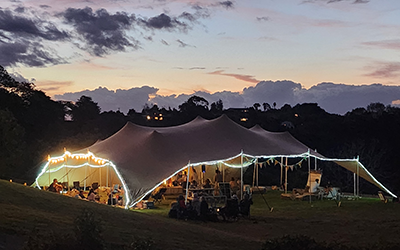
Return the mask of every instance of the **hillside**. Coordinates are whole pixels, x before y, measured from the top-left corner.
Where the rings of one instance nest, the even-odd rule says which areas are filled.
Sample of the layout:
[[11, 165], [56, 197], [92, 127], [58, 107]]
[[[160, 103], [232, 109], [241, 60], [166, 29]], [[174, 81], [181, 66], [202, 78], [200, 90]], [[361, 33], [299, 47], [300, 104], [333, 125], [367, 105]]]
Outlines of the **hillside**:
[[107, 242], [112, 242], [114, 249], [127, 245], [136, 237], [151, 237], [163, 249], [179, 249], [184, 244], [187, 249], [197, 248], [201, 245], [210, 246], [214, 249], [245, 248], [256, 249], [260, 246], [259, 242], [237, 235], [232, 238], [232, 234], [208, 227], [203, 223], [198, 224], [179, 221], [159, 216], [155, 216], [93, 203], [38, 190], [33, 188], [0, 180], [0, 235], [3, 241], [6, 236], [12, 238], [12, 244], [19, 247], [27, 236], [37, 228], [41, 231], [52, 231], [56, 233], [72, 233], [74, 219], [86, 208], [92, 210], [97, 217], [101, 219], [104, 229], [104, 237]]
[[264, 197], [275, 210], [271, 213], [260, 195], [253, 195], [254, 204], [251, 209], [251, 218], [228, 223], [221, 222], [217, 223], [211, 222], [183, 221], [167, 218], [169, 205], [172, 200], [165, 200], [157, 209], [130, 211], [67, 197], [21, 185], [0, 180], [0, 249], [21, 249], [28, 236], [38, 231], [43, 235], [53, 234], [59, 237], [66, 235], [73, 235], [74, 221], [86, 209], [93, 211], [95, 217], [100, 220], [104, 230], [102, 235], [109, 249], [124, 249], [137, 238], [153, 240], [157, 249], [194, 249], [198, 248], [217, 249], [242, 249], [251, 250], [261, 249], [261, 244], [267, 240], [280, 238], [286, 235], [303, 235], [311, 237], [317, 241], [361, 247], [370, 247], [374, 245], [385, 246], [392, 244], [400, 244], [400, 227], [400, 204], [391, 202], [385, 204], [376, 198], [362, 198], [358, 201], [347, 198], [342, 199], [341, 207], [337, 207], [335, 201], [327, 200], [309, 202], [301, 201], [284, 200], [280, 198], [280, 193], [275, 191], [269, 191]]

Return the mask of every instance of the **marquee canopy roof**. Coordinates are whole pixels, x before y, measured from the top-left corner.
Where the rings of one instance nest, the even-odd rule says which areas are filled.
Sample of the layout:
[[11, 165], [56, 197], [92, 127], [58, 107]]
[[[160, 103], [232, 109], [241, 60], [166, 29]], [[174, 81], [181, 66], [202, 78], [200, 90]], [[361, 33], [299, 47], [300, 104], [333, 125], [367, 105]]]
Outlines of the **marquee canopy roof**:
[[237, 124], [224, 115], [211, 121], [198, 117], [192, 121], [182, 125], [170, 127], [144, 127], [129, 122], [119, 131], [108, 138], [80, 151], [85, 152], [89, 151], [98, 157], [111, 161], [116, 167], [124, 180], [131, 199], [129, 206], [135, 204], [138, 200], [157, 186], [164, 180], [190, 165], [212, 164], [222, 162], [232, 167], [241, 167], [241, 152], [243, 152], [245, 166], [249, 164], [257, 157], [269, 158], [286, 157], [307, 157], [308, 154], [321, 160], [330, 160], [353, 172], [358, 172], [360, 176], [393, 196], [395, 196], [381, 184], [355, 159], [346, 160], [336, 159], [329, 159], [315, 152], [309, 150], [307, 146], [300, 142], [287, 132], [269, 132], [258, 126], [248, 129]]

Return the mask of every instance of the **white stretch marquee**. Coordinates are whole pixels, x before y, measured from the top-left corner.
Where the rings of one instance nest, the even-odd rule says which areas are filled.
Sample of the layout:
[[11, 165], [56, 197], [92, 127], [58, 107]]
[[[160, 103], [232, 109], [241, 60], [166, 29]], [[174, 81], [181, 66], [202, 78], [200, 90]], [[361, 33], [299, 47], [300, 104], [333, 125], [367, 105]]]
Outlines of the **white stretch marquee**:
[[[243, 166], [248, 166], [258, 157], [269, 158], [287, 157], [291, 158], [312, 156], [320, 160], [333, 161], [375, 185], [394, 197], [394, 195], [373, 177], [357, 159], [329, 159], [308, 149], [309, 148], [297, 140], [287, 132], [276, 133], [267, 131], [258, 126], [249, 129], [242, 127], [224, 115], [212, 120], [206, 120], [200, 117], [186, 124], [170, 127], [146, 127], [133, 124], [129, 122], [119, 131], [110, 137], [76, 153], [89, 152], [105, 162], [100, 162], [98, 167], [112, 164], [116, 171], [116, 176], [122, 177], [120, 182], [125, 187], [129, 200], [127, 206], [132, 206], [166, 179], [172, 176], [177, 172], [190, 166], [221, 164], [231, 167], [241, 167], [241, 160], [243, 151]], [[50, 178], [45, 174], [52, 172], [47, 170], [52, 169], [51, 164], [46, 166], [36, 180], [38, 186], [47, 186]], [[92, 174], [91, 178], [98, 176], [106, 176], [106, 171], [99, 174]], [[78, 173], [88, 175], [88, 170], [82, 170]], [[60, 171], [66, 173], [65, 169]]]

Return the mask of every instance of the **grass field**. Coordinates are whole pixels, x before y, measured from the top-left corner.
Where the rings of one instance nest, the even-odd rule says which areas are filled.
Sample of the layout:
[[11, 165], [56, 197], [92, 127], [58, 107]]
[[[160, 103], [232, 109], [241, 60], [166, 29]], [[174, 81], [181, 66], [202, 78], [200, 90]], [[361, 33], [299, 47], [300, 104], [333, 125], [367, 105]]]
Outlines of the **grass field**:
[[110, 249], [122, 249], [137, 237], [145, 238], [151, 237], [158, 249], [194, 249], [198, 248], [217, 249], [261, 249], [261, 244], [268, 239], [272, 239], [286, 235], [305, 235], [313, 238], [318, 241], [335, 242], [347, 245], [369, 246], [373, 244], [400, 244], [400, 203], [385, 203], [376, 198], [362, 198], [358, 200], [352, 200], [342, 199], [341, 207], [337, 207], [334, 201], [327, 200], [311, 202], [286, 200], [280, 199], [280, 193], [276, 191], [270, 191], [264, 195], [270, 206], [275, 207], [272, 213], [258, 193], [253, 196], [254, 204], [251, 208], [251, 219], [241, 219], [236, 222], [215, 222], [181, 221], [166, 217], [172, 200], [164, 200], [156, 209], [140, 210], [126, 210], [67, 197], [21, 185], [0, 180], [0, 249], [19, 249], [28, 236], [35, 230], [43, 232], [52, 232], [57, 235], [72, 234], [74, 226], [74, 219], [81, 214], [84, 209], [89, 209], [99, 218], [104, 229], [103, 236]]

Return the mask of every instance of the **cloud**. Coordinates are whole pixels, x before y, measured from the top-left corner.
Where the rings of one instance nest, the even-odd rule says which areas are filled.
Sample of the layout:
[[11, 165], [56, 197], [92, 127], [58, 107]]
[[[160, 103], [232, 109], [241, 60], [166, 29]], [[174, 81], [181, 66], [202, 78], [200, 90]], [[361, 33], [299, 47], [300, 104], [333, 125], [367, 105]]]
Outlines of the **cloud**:
[[196, 22], [198, 18], [197, 16], [196, 18], [196, 16], [192, 14], [187, 12], [183, 12], [179, 17], [180, 18], [182, 18], [192, 22]]
[[159, 89], [152, 87], [144, 86], [142, 87], [133, 88], [125, 90], [124, 89], [110, 90], [104, 87], [100, 87], [94, 90], [86, 90], [78, 92], [70, 93], [65, 93], [61, 95], [55, 95], [55, 99], [59, 100], [63, 100], [76, 101], [83, 95], [92, 97], [93, 101], [97, 102], [101, 108], [102, 111], [116, 110], [120, 110], [126, 113], [133, 108], [140, 113], [145, 103], [149, 101], [151, 96], [155, 95]]
[[48, 65], [54, 65], [66, 62], [58, 56], [56, 52], [44, 46], [44, 41], [64, 41], [69, 39], [69, 35], [66, 31], [61, 31], [51, 22], [35, 17], [32, 18], [21, 15], [24, 11], [22, 7], [17, 9], [17, 15], [8, 9], [0, 9], [0, 65], [5, 67], [10, 66], [14, 66], [18, 64], [22, 64], [27, 66], [40, 67]]
[[400, 100], [396, 100], [392, 101], [391, 105], [398, 107], [400, 107]]
[[233, 77], [236, 79], [248, 82], [255, 83], [259, 82], [259, 80], [255, 79], [254, 76], [247, 75], [235, 74], [224, 73], [224, 70], [219, 70], [212, 72], [211, 72], [207, 74], [215, 75], [219, 75]]
[[197, 4], [193, 4], [192, 3], [191, 8], [196, 11], [195, 12], [194, 16], [197, 18], [209, 18], [211, 15], [211, 11], [206, 7], [199, 5], [199, 3], [195, 3]]
[[169, 43], [166, 41], [162, 39], [161, 42], [163, 45], [169, 46]]
[[21, 6], [17, 7], [15, 10], [15, 12], [20, 13], [21, 13], [25, 12], [25, 8]]
[[383, 62], [381, 63], [377, 63], [377, 65], [369, 67], [369, 68], [373, 67], [377, 68], [370, 73], [363, 75], [366, 76], [376, 78], [396, 78], [400, 76], [400, 63], [396, 62]]
[[190, 45], [186, 43], [185, 44], [182, 40], [178, 39], [176, 40], [178, 43], [180, 48], [181, 47], [189, 47], [187, 46], [191, 47], [195, 47], [197, 46]]
[[325, 19], [323, 20], [318, 20], [314, 21], [311, 25], [315, 26], [316, 27], [349, 27], [349, 23], [344, 22], [339, 20], [333, 20]]
[[[284, 80], [282, 81], [262, 81], [252, 87], [245, 88], [241, 93], [228, 91], [210, 93], [203, 91], [194, 92], [192, 95], [198, 95], [203, 97], [211, 103], [221, 99], [225, 108], [231, 108], [250, 107], [255, 103], [261, 104], [265, 102], [271, 105], [275, 102], [279, 108], [286, 104], [293, 106], [300, 103], [318, 103], [320, 107], [331, 113], [343, 114], [357, 107], [365, 107], [373, 102], [380, 102], [388, 106], [393, 103], [397, 104], [400, 94], [400, 86], [387, 86], [379, 84], [357, 86], [351, 85], [328, 83], [321, 83], [309, 89], [303, 88], [300, 83], [296, 83], [291, 81]], [[179, 95], [161, 96], [157, 95], [149, 101], [155, 103], [162, 107], [176, 107], [180, 104], [188, 99], [191, 95]]]
[[19, 73], [17, 72], [12, 72], [14, 73], [9, 73], [9, 75], [13, 77], [16, 81], [21, 82], [32, 82], [35, 80], [33, 79], [30, 80], [24, 77]]
[[172, 18], [164, 13], [154, 17], [148, 18], [139, 18], [137, 23], [143, 27], [150, 29], [160, 30], [163, 29], [171, 31], [174, 30], [186, 31], [189, 27], [189, 25], [185, 23], [180, 21], [176, 18]]
[[321, 83], [307, 90], [306, 89], [302, 89], [296, 93], [296, 98], [299, 103], [308, 102], [313, 102], [317, 103], [328, 112], [333, 113], [343, 114], [357, 107], [364, 107], [373, 102], [380, 102], [386, 105], [390, 105], [392, 101], [397, 100], [400, 95], [400, 86], [389, 86], [380, 84], [364, 85], [357, 86], [355, 85], [338, 84], [330, 83]]
[[301, 3], [311, 3], [322, 2], [326, 2], [328, 4], [336, 3], [341, 2], [350, 2], [354, 4], [363, 4], [368, 3], [371, 1], [369, 0], [306, 0]]
[[185, 70], [203, 70], [207, 68], [204, 67], [192, 67], [188, 68], [182, 67], [174, 67], [174, 69]]
[[4, 67], [17, 65], [18, 63], [21, 64], [34, 67], [42, 67], [51, 64], [53, 65], [65, 63], [63, 59], [57, 56], [52, 56], [56, 53], [52, 53], [45, 49], [42, 44], [38, 42], [34, 42], [27, 40], [20, 40], [20, 41], [8, 43], [4, 42], [0, 44], [0, 65], [4, 66]]
[[218, 4], [223, 7], [227, 9], [233, 9], [234, 7], [234, 3], [231, 1], [221, 1], [223, 2], [219, 2]]
[[86, 44], [85, 46], [93, 56], [102, 56], [108, 54], [112, 51], [125, 51], [127, 47], [138, 49], [140, 43], [136, 40], [127, 36], [125, 32], [131, 28], [135, 20], [134, 15], [129, 15], [124, 12], [118, 12], [115, 14], [110, 14], [104, 9], [100, 9], [94, 12], [90, 7], [87, 7], [82, 9], [69, 8], [60, 14], [64, 19], [66, 23], [72, 25], [75, 29], [76, 33], [80, 36], [82, 41]]
[[262, 22], [271, 20], [269, 18], [269, 17], [264, 16], [262, 17], [256, 17], [256, 20]]
[[57, 40], [64, 40], [70, 37], [67, 32], [58, 30], [54, 24], [43, 20], [35, 19], [30, 19], [30, 18], [18, 15], [14, 15], [10, 10], [0, 10], [0, 29], [7, 33], [16, 38], [42, 38], [46, 40], [56, 41]]
[[133, 88], [126, 90], [119, 89], [115, 91], [100, 87], [94, 90], [88, 90], [72, 93], [66, 93], [62, 95], [56, 95], [55, 98], [59, 100], [67, 100], [76, 101], [83, 95], [91, 96], [95, 102], [98, 102], [103, 111], [114, 110], [120, 110], [126, 113], [129, 109], [133, 108], [137, 111], [141, 111], [145, 103], [152, 104], [156, 104], [160, 107], [170, 108], [178, 108], [179, 105], [188, 100], [190, 96], [195, 95], [203, 97], [211, 103], [222, 99], [225, 109], [232, 108], [250, 107], [255, 103], [269, 103], [271, 106], [275, 102], [279, 108], [286, 104], [293, 106], [300, 103], [318, 103], [320, 107], [331, 113], [343, 114], [357, 107], [365, 107], [373, 102], [380, 102], [386, 105], [398, 105], [400, 102], [399, 98], [400, 94], [400, 86], [388, 86], [380, 84], [364, 85], [359, 86], [342, 84], [326, 83], [321, 83], [309, 89], [303, 88], [300, 83], [296, 83], [288, 80], [280, 81], [262, 81], [251, 87], [244, 88], [242, 92], [225, 91], [212, 93], [205, 91], [196, 91], [191, 94], [169, 95], [163, 96], [157, 94], [158, 90], [157, 88], [145, 86], [138, 88]]
[[363, 45], [375, 47], [386, 49], [400, 50], [400, 40], [384, 40], [382, 41], [376, 41], [366, 42], [362, 43]]
[[[215, 7], [215, 3], [202, 6], [198, 3], [188, 5], [191, 11], [184, 11], [179, 15], [174, 16], [166, 13], [150, 17], [137, 16], [123, 12], [110, 13], [105, 9], [94, 10], [90, 7], [80, 8], [71, 7], [55, 14], [47, 11], [52, 7], [46, 4], [41, 4], [36, 7], [26, 7], [22, 1], [12, 8], [0, 8], [0, 49], [4, 51], [11, 48], [16, 50], [7, 52], [8, 58], [0, 58], [3, 66], [15, 66], [20, 63], [31, 67], [53, 65], [68, 62], [77, 56], [84, 56], [78, 52], [73, 55], [64, 55], [65, 59], [60, 58], [59, 41], [63, 42], [62, 46], [76, 47], [87, 52], [92, 56], [102, 57], [115, 52], [124, 52], [130, 49], [136, 50], [142, 48], [138, 38], [132, 37], [133, 32], [137, 32], [141, 42], [153, 42], [154, 31], [160, 30], [171, 32], [188, 32], [195, 25], [201, 24], [198, 19], [211, 17], [211, 7]], [[233, 8], [233, 1], [223, 1], [216, 4], [225, 8]], [[180, 47], [196, 47], [181, 40], [176, 40]], [[169, 45], [168, 41], [162, 40], [163, 45]], [[159, 1], [164, 5], [167, 1]], [[149, 30], [152, 34], [146, 34]], [[68, 53], [68, 49], [62, 51]], [[58, 23], [63, 20], [63, 24]]]
[[34, 84], [38, 87], [37, 88], [45, 92], [51, 92], [63, 90], [61, 89], [65, 87], [72, 86], [74, 83], [71, 81], [41, 81]]

